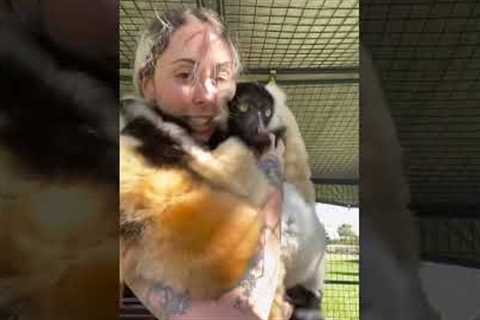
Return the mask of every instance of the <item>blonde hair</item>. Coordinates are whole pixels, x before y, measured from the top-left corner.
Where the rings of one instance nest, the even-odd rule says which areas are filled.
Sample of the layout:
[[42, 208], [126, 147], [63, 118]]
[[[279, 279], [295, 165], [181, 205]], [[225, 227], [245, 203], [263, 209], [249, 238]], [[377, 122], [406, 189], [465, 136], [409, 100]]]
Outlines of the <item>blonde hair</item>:
[[171, 9], [167, 11], [160, 16], [157, 15], [146, 29], [142, 33], [138, 42], [135, 57], [134, 64], [133, 83], [137, 93], [143, 96], [142, 87], [141, 85], [143, 80], [153, 77], [158, 58], [167, 48], [171, 37], [180, 27], [186, 24], [188, 15], [194, 17], [203, 23], [210, 25], [213, 29], [225, 42], [229, 47], [231, 51], [233, 59], [233, 66], [235, 74], [238, 75], [241, 69], [241, 64], [237, 47], [231, 36], [229, 34], [225, 25], [215, 11], [203, 7], [201, 8], [181, 8]]

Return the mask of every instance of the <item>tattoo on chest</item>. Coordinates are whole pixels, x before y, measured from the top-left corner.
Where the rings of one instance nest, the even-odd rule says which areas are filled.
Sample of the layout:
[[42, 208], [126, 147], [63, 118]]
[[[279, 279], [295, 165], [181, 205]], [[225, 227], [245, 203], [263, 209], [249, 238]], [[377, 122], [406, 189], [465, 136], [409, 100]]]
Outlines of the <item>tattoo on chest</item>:
[[157, 283], [148, 289], [146, 300], [146, 304], [153, 311], [158, 311], [158, 313], [166, 315], [167, 319], [170, 315], [174, 315], [185, 314], [191, 306], [192, 302], [190, 295], [188, 291], [179, 293], [169, 286], [165, 285], [161, 283]]

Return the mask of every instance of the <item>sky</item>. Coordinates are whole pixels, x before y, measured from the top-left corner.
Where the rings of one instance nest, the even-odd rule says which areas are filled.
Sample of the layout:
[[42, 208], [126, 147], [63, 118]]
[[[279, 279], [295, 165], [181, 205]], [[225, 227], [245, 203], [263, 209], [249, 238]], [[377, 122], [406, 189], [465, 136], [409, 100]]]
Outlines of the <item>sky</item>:
[[317, 203], [316, 206], [316, 210], [320, 220], [324, 225], [328, 234], [331, 239], [338, 238], [337, 228], [344, 223], [352, 225], [352, 229], [355, 234], [359, 236], [359, 208], [348, 208], [346, 207], [327, 204]]

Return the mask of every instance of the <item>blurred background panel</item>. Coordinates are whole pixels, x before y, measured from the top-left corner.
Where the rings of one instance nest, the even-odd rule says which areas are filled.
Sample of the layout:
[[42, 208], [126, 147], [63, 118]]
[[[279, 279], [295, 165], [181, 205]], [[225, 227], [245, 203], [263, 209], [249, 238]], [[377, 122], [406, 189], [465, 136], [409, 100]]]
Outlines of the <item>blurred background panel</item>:
[[366, 1], [361, 2], [361, 40], [369, 49], [380, 72], [385, 93], [404, 154], [404, 164], [411, 195], [410, 209], [414, 212], [419, 233], [421, 257], [424, 262], [421, 273], [429, 298], [447, 319], [471, 319], [475, 310], [479, 308], [478, 299], [480, 292], [480, 30], [480, 3], [474, 0], [420, 1]]
[[80, 0], [0, 0], [0, 90], [2, 95], [0, 109], [0, 319], [44, 320], [57, 319], [116, 319], [118, 315], [118, 33], [118, 8], [116, 0], [101, 0], [87, 4]]

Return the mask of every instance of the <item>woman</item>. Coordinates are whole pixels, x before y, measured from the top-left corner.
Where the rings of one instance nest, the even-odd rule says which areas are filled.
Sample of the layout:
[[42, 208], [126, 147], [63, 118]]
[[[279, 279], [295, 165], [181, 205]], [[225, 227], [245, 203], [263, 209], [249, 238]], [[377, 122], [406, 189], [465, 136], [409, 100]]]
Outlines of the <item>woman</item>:
[[[226, 103], [233, 97], [240, 66], [238, 54], [223, 25], [214, 13], [204, 8], [175, 10], [169, 11], [155, 20], [142, 36], [136, 54], [134, 76], [134, 82], [139, 95], [150, 105], [160, 111], [165, 122], [171, 121], [186, 126], [195, 146], [206, 145], [213, 134], [226, 120]], [[193, 298], [188, 293], [175, 291], [172, 287], [146, 280], [145, 276], [140, 274], [125, 280], [130, 287], [147, 307], [159, 318], [180, 319], [268, 319], [271, 311], [276, 289], [279, 285], [280, 256], [279, 223], [281, 203], [280, 185], [272, 183], [268, 188], [267, 197], [262, 201], [260, 209], [255, 212], [258, 217], [264, 217], [263, 241], [259, 241], [263, 251], [259, 259], [255, 259], [239, 284], [218, 299], [206, 300]], [[281, 181], [283, 146], [280, 142], [276, 150], [272, 148], [262, 155], [258, 164], [271, 181]], [[138, 273], [137, 256], [126, 246], [122, 246], [121, 268], [128, 274], [129, 270]], [[253, 207], [243, 198], [233, 193], [227, 196], [230, 207]], [[202, 203], [220, 202], [222, 197], [220, 193], [212, 189], [202, 194]], [[247, 168], [245, 172], [250, 172], [252, 177], [262, 176], [255, 162], [253, 168]], [[196, 210], [196, 205], [191, 205], [192, 211]], [[285, 314], [290, 311], [286, 307]]]

